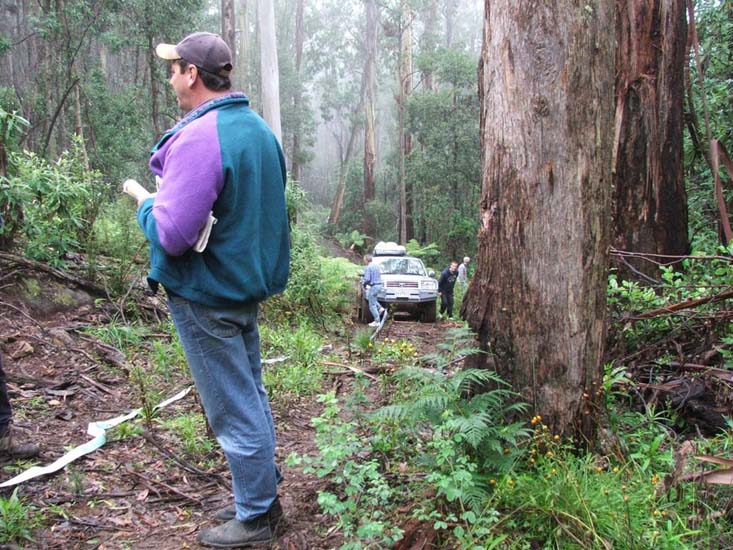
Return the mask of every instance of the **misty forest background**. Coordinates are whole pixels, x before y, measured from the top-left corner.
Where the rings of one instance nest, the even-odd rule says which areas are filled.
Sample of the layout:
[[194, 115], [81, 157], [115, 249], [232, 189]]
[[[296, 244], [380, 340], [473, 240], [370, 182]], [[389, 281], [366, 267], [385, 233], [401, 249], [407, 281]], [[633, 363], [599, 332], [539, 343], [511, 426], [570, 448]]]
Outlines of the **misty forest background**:
[[[301, 185], [314, 205], [330, 209], [340, 184], [344, 187], [342, 206], [332, 216], [334, 233], [366, 232], [371, 238], [398, 240], [401, 183], [407, 182], [411, 210], [409, 236], [425, 243], [436, 242], [445, 257], [475, 250], [476, 210], [480, 188], [479, 119], [476, 71], [481, 42], [482, 6], [479, 2], [416, 3], [396, 2], [382, 6], [379, 23], [374, 19], [376, 55], [371, 82], [366, 82], [365, 28], [367, 15], [364, 2], [274, 2], [282, 141], [292, 179]], [[19, 133], [5, 132], [4, 150], [29, 150], [44, 159], [55, 160], [65, 151], [73, 151], [84, 167], [95, 171], [94, 202], [99, 205], [115, 200], [120, 182], [129, 177], [150, 183], [146, 163], [150, 144], [180, 116], [167, 80], [167, 66], [154, 57], [153, 47], [160, 41], [175, 42], [193, 29], [222, 33], [222, 7], [236, 10], [234, 37], [236, 56], [233, 87], [246, 92], [254, 109], [263, 112], [260, 63], [261, 45], [255, 2], [53, 2], [49, 3], [3, 2], [0, 26], [4, 124], [13, 111], [31, 123]], [[364, 101], [366, 85], [372, 86], [374, 169], [371, 197], [364, 198]]]

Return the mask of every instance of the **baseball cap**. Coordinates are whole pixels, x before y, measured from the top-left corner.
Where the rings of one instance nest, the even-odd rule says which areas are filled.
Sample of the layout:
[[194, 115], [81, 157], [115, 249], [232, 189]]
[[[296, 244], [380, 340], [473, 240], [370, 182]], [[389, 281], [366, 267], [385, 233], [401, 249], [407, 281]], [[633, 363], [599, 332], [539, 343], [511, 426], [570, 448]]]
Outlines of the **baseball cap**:
[[157, 45], [156, 50], [158, 57], [167, 60], [175, 60], [182, 59], [206, 71], [226, 78], [232, 70], [232, 59], [231, 50], [221, 37], [215, 34], [206, 32], [195, 32], [187, 36], [175, 45], [162, 43]]

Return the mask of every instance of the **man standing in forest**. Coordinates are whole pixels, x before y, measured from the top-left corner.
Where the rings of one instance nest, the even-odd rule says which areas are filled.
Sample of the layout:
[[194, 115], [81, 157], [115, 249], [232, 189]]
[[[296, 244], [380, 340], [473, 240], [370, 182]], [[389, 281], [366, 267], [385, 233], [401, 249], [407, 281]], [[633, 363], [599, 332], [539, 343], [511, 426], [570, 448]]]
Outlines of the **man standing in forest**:
[[461, 286], [465, 289], [468, 283], [468, 276], [467, 267], [470, 261], [470, 257], [467, 256], [463, 258], [463, 262], [458, 266], [458, 281]]
[[448, 317], [452, 317], [453, 307], [453, 296], [454, 288], [457, 278], [458, 263], [455, 261], [451, 261], [450, 265], [442, 271], [441, 275], [438, 282], [438, 288], [441, 298], [441, 302], [440, 313], [442, 314], [447, 311]]
[[276, 490], [281, 476], [275, 462], [275, 432], [270, 406], [262, 381], [259, 334], [257, 324], [258, 302], [285, 289], [289, 267], [289, 234], [284, 193], [287, 172], [281, 147], [263, 120], [251, 110], [246, 95], [230, 92], [231, 51], [218, 35], [199, 32], [187, 36], [176, 45], [158, 44], [156, 54], [170, 63], [170, 82], [180, 107], [187, 114], [154, 145], [149, 164], [153, 173], [162, 179], [157, 195], [138, 198], [138, 220], [150, 244], [150, 287], [155, 291], [160, 283], [166, 290], [169, 307], [209, 423], [227, 459], [232, 478], [234, 505], [219, 511], [215, 517], [227, 522], [199, 533], [198, 542], [209, 547], [239, 547], [271, 542], [282, 513]]
[[367, 254], [364, 258], [366, 266], [362, 280], [362, 285], [373, 320], [368, 326], [375, 327], [379, 326], [381, 316], [384, 311], [378, 301], [378, 295], [382, 287], [381, 271], [378, 265], [374, 262], [372, 254]]

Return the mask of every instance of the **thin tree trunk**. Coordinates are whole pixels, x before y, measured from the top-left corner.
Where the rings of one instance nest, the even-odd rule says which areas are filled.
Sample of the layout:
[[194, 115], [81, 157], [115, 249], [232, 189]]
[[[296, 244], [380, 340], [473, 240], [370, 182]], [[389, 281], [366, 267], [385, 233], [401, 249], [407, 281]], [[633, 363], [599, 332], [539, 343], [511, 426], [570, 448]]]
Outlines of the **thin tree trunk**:
[[[425, 52], [431, 56], [435, 51], [436, 40], [435, 36], [437, 21], [437, 0], [430, 0], [428, 5], [424, 31], [423, 34], [421, 51]], [[431, 67], [428, 64], [422, 71], [422, 86], [424, 91], [434, 91], [433, 72]]]
[[[293, 106], [297, 120], [300, 120], [300, 114], [302, 99], [301, 87], [302, 77], [302, 61], [304, 41], [304, 0], [296, 0], [295, 49], [295, 56], [296, 88], [293, 98]], [[294, 127], [292, 141], [293, 145], [292, 149], [291, 172], [293, 180], [300, 181], [301, 173], [301, 148], [300, 144], [301, 138], [302, 124], [296, 123]]]
[[339, 146], [339, 179], [329, 215], [328, 224], [333, 226], [339, 223], [345, 192], [345, 184], [348, 173], [348, 166], [355, 146], [359, 124], [353, 122], [362, 111], [365, 101], [365, 97], [367, 75], [364, 72], [359, 97], [359, 102], [347, 119], [351, 122], [349, 136], [346, 148]]
[[375, 199], [375, 177], [376, 155], [375, 122], [376, 98], [376, 63], [377, 41], [378, 10], [374, 0], [365, 0], [366, 8], [366, 26], [365, 41], [366, 49], [365, 70], [365, 133], [364, 156], [364, 186], [363, 190], [364, 204], [363, 230], [366, 235], [374, 236], [374, 222], [366, 205]]
[[274, 6], [272, 0], [258, 0], [258, 23], [260, 35], [260, 52], [261, 96], [263, 117], [277, 137], [278, 141], [282, 144], [282, 137], [279, 89], [279, 74], [274, 14]]
[[445, 0], [444, 13], [446, 23], [445, 26], [445, 43], [446, 47], [451, 47], [453, 44], [453, 36], [455, 16], [457, 9], [458, 0]]
[[[683, 112], [687, 30], [685, 0], [624, 0], [617, 2], [616, 113], [613, 244], [618, 249], [636, 252], [667, 255], [685, 255], [689, 251], [687, 197], [683, 182]], [[628, 268], [622, 271], [625, 275], [634, 277], [637, 271], [649, 277], [659, 277], [658, 266], [652, 262], [630, 259]]]
[[81, 95], [80, 84], [78, 81], [74, 87], [74, 99], [75, 121], [75, 134], [80, 138], [79, 142], [81, 147], [84, 165], [87, 170], [89, 169], [89, 162], [84, 135], [82, 117], [82, 112]]
[[595, 432], [596, 394], [602, 375], [601, 363], [605, 332], [607, 257], [612, 158], [614, 57], [614, 4], [596, 1], [591, 8], [574, 2], [517, 2], [513, 0], [485, 0], [484, 40], [479, 75], [481, 109], [482, 191], [477, 269], [461, 311], [489, 355], [472, 358], [474, 367], [491, 364], [553, 432], [593, 439]]
[[157, 72], [158, 61], [154, 51], [154, 37], [148, 33], [148, 42], [147, 57], [150, 81], [151, 99], [151, 117], [156, 141], [162, 134], [159, 116], [159, 94]]
[[409, 5], [403, 4], [400, 17], [402, 24], [399, 41], [400, 54], [398, 71], [399, 75], [398, 115], [399, 149], [399, 186], [400, 190], [399, 241], [404, 244], [414, 237], [414, 227], [412, 217], [412, 186], [407, 180], [405, 163], [407, 155], [411, 152], [412, 142], [411, 135], [406, 129], [405, 117], [406, 113], [406, 102], [412, 90], [412, 16]]
[[232, 66], [236, 67], [237, 52], [236, 35], [236, 21], [234, 0], [221, 0], [221, 34], [222, 38], [230, 48], [232, 55]]
[[235, 10], [237, 23], [236, 26], [239, 31], [238, 50], [233, 76], [236, 87], [241, 90], [246, 90], [249, 82], [247, 77], [251, 60], [249, 60], [250, 52], [248, 5], [247, 0], [236, 0], [236, 6]]

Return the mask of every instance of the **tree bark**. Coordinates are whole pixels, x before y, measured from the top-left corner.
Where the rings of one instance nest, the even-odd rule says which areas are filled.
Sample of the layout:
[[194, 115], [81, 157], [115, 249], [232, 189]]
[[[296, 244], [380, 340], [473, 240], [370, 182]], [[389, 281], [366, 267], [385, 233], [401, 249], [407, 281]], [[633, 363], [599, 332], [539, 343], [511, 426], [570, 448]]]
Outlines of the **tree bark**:
[[[663, 255], [685, 255], [689, 252], [687, 198], [683, 180], [683, 115], [687, 30], [685, 0], [617, 0], [616, 109], [615, 163], [613, 214], [613, 245], [620, 250]], [[657, 264], [641, 259], [629, 260], [628, 266], [621, 266], [623, 275], [635, 277], [637, 272], [650, 277], [659, 277]]]
[[248, 4], [247, 0], [236, 0], [236, 4], [235, 11], [236, 15], [237, 27], [239, 29], [238, 54], [235, 65], [235, 69], [233, 73], [234, 83], [237, 88], [241, 90], [246, 90], [249, 82], [247, 77], [249, 68], [251, 61], [249, 58], [250, 53], [250, 40], [248, 12]]
[[153, 35], [148, 33], [147, 38], [148, 46], [146, 55], [148, 66], [150, 81], [151, 105], [151, 117], [155, 139], [156, 140], [162, 135], [159, 106], [159, 93], [157, 73], [158, 61], [155, 52], [155, 44]]
[[237, 52], [236, 35], [236, 22], [234, 0], [221, 0], [221, 33], [222, 38], [230, 48], [232, 56], [232, 66], [236, 67]]
[[479, 95], [481, 103], [482, 185], [477, 269], [461, 311], [488, 354], [471, 358], [472, 366], [492, 365], [553, 432], [591, 439], [595, 436], [595, 393], [602, 376], [601, 360], [604, 343], [612, 156], [614, 57], [614, 5], [606, 2], [583, 3], [500, 0], [485, 0], [484, 40], [479, 68]]
[[404, 244], [414, 237], [414, 226], [412, 216], [412, 185], [407, 181], [405, 160], [412, 147], [412, 137], [406, 129], [405, 117], [407, 100], [412, 90], [412, 15], [409, 5], [404, 4], [401, 6], [400, 21], [399, 50], [398, 64], [399, 82], [398, 111], [399, 152], [399, 172], [400, 200], [399, 223], [399, 241]]
[[[295, 67], [296, 77], [295, 90], [293, 98], [293, 108], [296, 115], [296, 120], [300, 121], [300, 115], [302, 100], [302, 90], [301, 86], [302, 78], [302, 61], [304, 42], [304, 0], [296, 0], [295, 43], [294, 42], [295, 54]], [[298, 121], [293, 127], [292, 146], [291, 173], [294, 181], [300, 181], [301, 175], [301, 138], [302, 124]]]
[[[429, 0], [425, 16], [424, 29], [422, 39], [421, 51], [431, 55], [435, 54], [436, 44], [437, 7], [437, 0]], [[433, 72], [431, 67], [427, 66], [422, 71], [421, 79], [422, 81], [422, 87], [424, 91], [435, 91], [434, 87]]]
[[378, 10], [374, 0], [365, 0], [366, 7], [365, 58], [365, 105], [364, 183], [363, 191], [364, 203], [363, 231], [366, 235], [374, 236], [374, 222], [366, 205], [375, 199], [375, 177], [376, 155], [375, 120], [376, 98], [376, 63], [377, 41]]
[[445, 46], [449, 48], [453, 45], [453, 36], [455, 17], [458, 5], [458, 0], [445, 0], [444, 8], [445, 26]]
[[258, 0], [258, 19], [260, 34], [260, 62], [262, 107], [263, 117], [277, 137], [278, 141], [282, 144], [282, 135], [279, 90], [279, 75], [274, 10], [274, 6], [272, 0]]

